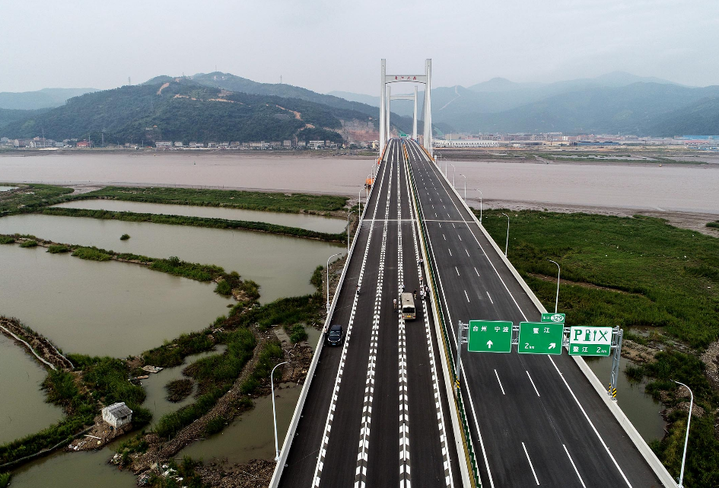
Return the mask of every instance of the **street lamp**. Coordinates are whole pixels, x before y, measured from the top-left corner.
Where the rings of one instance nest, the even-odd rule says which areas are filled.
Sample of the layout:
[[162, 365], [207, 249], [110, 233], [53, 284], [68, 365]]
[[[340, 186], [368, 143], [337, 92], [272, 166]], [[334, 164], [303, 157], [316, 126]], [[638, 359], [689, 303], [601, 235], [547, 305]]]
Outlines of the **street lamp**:
[[455, 176], [456, 168], [454, 164], [452, 163], [449, 164], [453, 167], [453, 175], [452, 184], [454, 188], [455, 186]]
[[483, 207], [483, 194], [481, 190], [477, 189], [475, 190], [478, 191], [480, 195], [480, 217], [479, 221], [480, 225], [482, 225]]
[[506, 238], [505, 253], [505, 257], [507, 257], [508, 251], [508, 245], [509, 231], [509, 227], [510, 221], [509, 217], [506, 213], [502, 213], [506, 218], [507, 216], [507, 227]]
[[560, 279], [560, 275], [561, 271], [560, 266], [557, 262], [550, 259], [547, 260], [553, 263], [558, 266], [557, 285], [557, 289], [555, 303], [555, 307], [554, 312], [556, 315], [558, 308], [558, 299], [559, 295]]
[[350, 215], [355, 212], [354, 211], [350, 211], [347, 215], [347, 252], [349, 255], [350, 247]]
[[327, 262], [326, 273], [327, 281], [326, 279], [327, 292], [327, 296], [326, 307], [328, 314], [330, 309], [329, 292], [330, 285], [329, 278], [329, 261], [336, 256], [338, 256], [342, 254], [341, 252], [334, 254], [328, 258]]
[[464, 199], [466, 202], [466, 193], [467, 181], [467, 177], [464, 175], [460, 173], [460, 176], [464, 177]]
[[275, 450], [276, 454], [275, 459], [276, 463], [279, 459], [280, 455], [279, 457], [280, 452], [278, 446], [277, 426], [276, 415], [275, 399], [274, 390], [273, 380], [274, 374], [275, 369], [280, 366], [289, 363], [286, 361], [276, 365], [271, 372], [271, 381], [272, 403], [273, 408], [274, 430]]
[[680, 385], [686, 387], [690, 393], [690, 400], [689, 413], [687, 422], [687, 426], [685, 440], [685, 444], [683, 453], [681, 469], [680, 476], [678, 482], [678, 487], [683, 488], [683, 478], [684, 474], [686, 457], [688, 441], [690, 429], [690, 423], [692, 414], [693, 406], [693, 395], [692, 391], [686, 384], [679, 382], [675, 380], [671, 380]]

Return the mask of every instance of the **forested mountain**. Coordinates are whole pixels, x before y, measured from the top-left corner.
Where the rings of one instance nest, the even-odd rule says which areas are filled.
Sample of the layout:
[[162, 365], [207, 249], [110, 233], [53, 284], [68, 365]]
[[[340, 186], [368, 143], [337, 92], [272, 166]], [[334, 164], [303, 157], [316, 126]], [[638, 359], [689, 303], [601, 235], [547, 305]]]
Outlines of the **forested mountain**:
[[10, 123], [0, 129], [0, 135], [25, 138], [37, 136], [43, 131], [46, 137], [58, 140], [69, 138], [91, 138], [98, 141], [102, 131], [106, 141], [121, 143], [164, 140], [191, 142], [282, 140], [297, 137], [301, 140], [318, 139], [341, 141], [342, 121], [358, 121], [363, 124], [374, 124], [375, 119], [362, 112], [350, 109], [333, 107], [295, 98], [231, 92], [226, 89], [202, 85], [191, 79], [159, 77], [145, 84], [92, 93], [71, 99], [63, 106]]
[[46, 110], [22, 110], [4, 109], [0, 108], [0, 131], [1, 133], [1, 128], [13, 122], [26, 119], [40, 113], [44, 112]]
[[89, 88], [47, 88], [38, 91], [24, 92], [0, 92], [0, 109], [27, 110], [32, 110], [57, 107], [65, 103], [67, 99], [87, 93], [95, 91], [97, 89]]
[[715, 135], [719, 134], [719, 97], [701, 99], [697, 102], [669, 113], [651, 127], [650, 132], [659, 136], [671, 136], [680, 134], [685, 135]]

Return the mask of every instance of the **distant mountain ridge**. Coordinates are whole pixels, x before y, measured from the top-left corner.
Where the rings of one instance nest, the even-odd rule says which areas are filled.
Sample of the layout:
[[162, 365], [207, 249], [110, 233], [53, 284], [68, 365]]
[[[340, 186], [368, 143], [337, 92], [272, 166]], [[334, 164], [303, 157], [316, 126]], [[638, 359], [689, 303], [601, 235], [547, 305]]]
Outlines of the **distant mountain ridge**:
[[[35, 113], [0, 128], [0, 135], [16, 138], [30, 138], [38, 135], [43, 131], [46, 137], [58, 140], [69, 138], [91, 138], [95, 141], [102, 137], [111, 142], [133, 142], [165, 140], [190, 142], [231, 141], [245, 142], [266, 140], [273, 141], [297, 138], [301, 140], [318, 139], [340, 142], [347, 133], [345, 123], [369, 132], [375, 130], [376, 118], [365, 114], [374, 110], [370, 107], [363, 112], [320, 104], [312, 101], [268, 95], [258, 95], [230, 91], [225, 88], [208, 86], [193, 78], [158, 77], [143, 84], [90, 93], [70, 99], [65, 105], [42, 113]], [[349, 102], [339, 99], [337, 105], [354, 106]]]
[[[560, 131], [568, 134], [585, 133], [630, 133], [640, 135], [685, 135], [685, 127], [692, 127], [695, 134], [716, 134], [712, 119], [713, 98], [719, 94], [719, 87], [715, 86], [701, 88], [685, 86], [658, 78], [637, 76], [622, 72], [614, 72], [594, 78], [570, 80], [553, 83], [518, 83], [502, 78], [495, 78], [470, 86], [439, 87], [432, 90], [433, 120], [435, 124], [444, 126], [443, 132], [487, 133], [494, 132], [545, 132]], [[336, 95], [379, 105], [379, 97], [341, 92], [331, 92]], [[392, 111], [405, 116], [411, 116], [412, 102], [392, 102]], [[680, 111], [685, 108], [695, 114], [703, 114], [696, 123], [689, 124], [687, 113]], [[419, 111], [423, 110], [424, 93], [419, 92]]]
[[0, 109], [25, 110], [33, 110], [58, 107], [65, 103], [68, 99], [88, 93], [96, 91], [98, 89], [90, 88], [46, 88], [38, 91], [22, 92], [0, 92]]

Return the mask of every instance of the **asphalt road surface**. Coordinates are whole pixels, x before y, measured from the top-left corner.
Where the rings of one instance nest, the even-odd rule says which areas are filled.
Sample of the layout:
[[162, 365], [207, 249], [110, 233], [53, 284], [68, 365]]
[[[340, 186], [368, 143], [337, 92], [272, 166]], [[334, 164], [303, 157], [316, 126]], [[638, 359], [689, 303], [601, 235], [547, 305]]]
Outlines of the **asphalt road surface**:
[[[593, 388], [566, 352], [559, 356], [517, 354], [515, 346], [511, 354], [469, 353], [462, 345], [462, 388], [480, 468], [481, 483], [486, 487], [657, 487], [662, 485]], [[415, 142], [405, 141], [430, 241], [430, 252], [435, 262], [439, 280], [438, 290], [450, 329], [451, 341], [456, 345], [456, 323], [475, 320], [539, 321], [540, 313], [449, 186], [448, 182]]]
[[[343, 325], [346, 339], [341, 347], [324, 346], [280, 481], [282, 487], [380, 487], [385, 486], [448, 487], [461, 485], [454, 442], [436, 340], [431, 332], [427, 304], [419, 296], [422, 267], [419, 262], [418, 239], [410, 197], [404, 147], [400, 140], [392, 140], [388, 145], [383, 161], [377, 168], [377, 175], [331, 323]], [[416, 320], [405, 320], [392, 304], [403, 290], [418, 291]]]

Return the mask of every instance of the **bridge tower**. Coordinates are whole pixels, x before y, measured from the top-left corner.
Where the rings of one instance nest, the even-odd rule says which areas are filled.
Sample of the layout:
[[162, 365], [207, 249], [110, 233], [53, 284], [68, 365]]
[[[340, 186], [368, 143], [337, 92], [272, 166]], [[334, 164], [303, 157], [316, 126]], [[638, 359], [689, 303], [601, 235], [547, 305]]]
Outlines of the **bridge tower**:
[[[380, 117], [379, 123], [380, 127], [380, 147], [383, 149], [390, 136], [390, 100], [395, 99], [407, 99], [412, 100], [412, 96], [392, 96], [390, 87], [392, 83], [412, 83], [425, 85], [423, 114], [424, 124], [423, 131], [424, 147], [433, 155], [432, 140], [431, 88], [432, 59], [426, 59], [425, 64], [425, 75], [387, 75], [386, 70], [386, 60], [382, 58], [381, 63]], [[415, 85], [413, 131], [413, 138], [417, 138], [417, 88]]]

